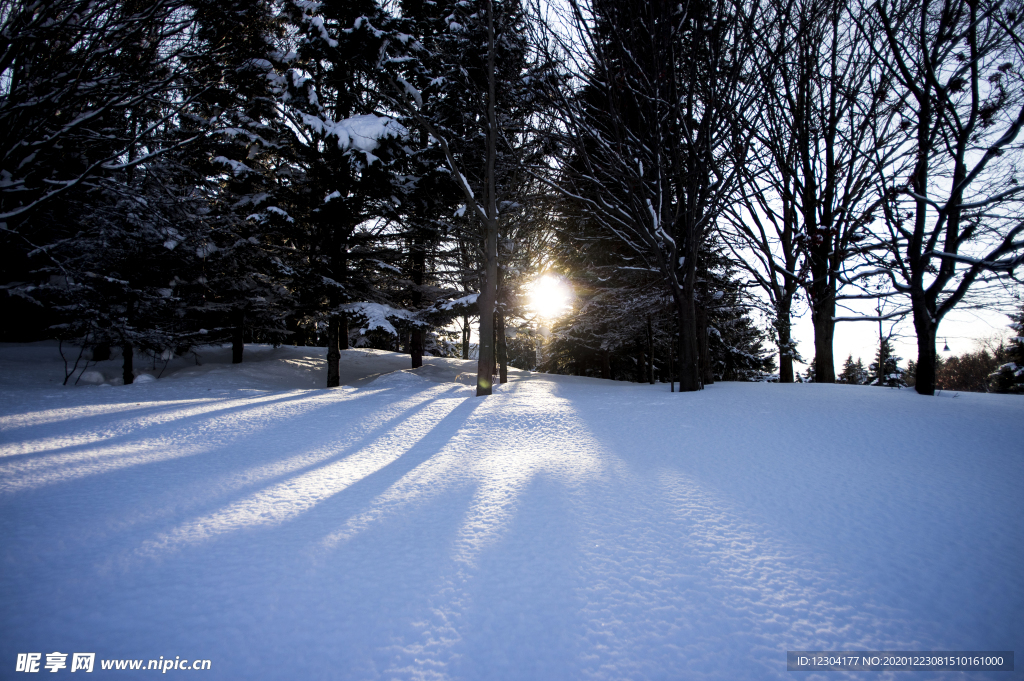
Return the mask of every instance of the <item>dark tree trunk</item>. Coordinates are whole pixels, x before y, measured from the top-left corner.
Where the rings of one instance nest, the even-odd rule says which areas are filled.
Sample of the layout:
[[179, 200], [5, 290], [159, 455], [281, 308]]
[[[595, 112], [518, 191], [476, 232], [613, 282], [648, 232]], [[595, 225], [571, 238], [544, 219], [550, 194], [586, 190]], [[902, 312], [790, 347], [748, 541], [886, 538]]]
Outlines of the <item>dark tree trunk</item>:
[[349, 329], [347, 313], [342, 312], [338, 314], [339, 324], [339, 350], [345, 350], [349, 349]]
[[499, 366], [499, 379], [502, 385], [507, 383], [508, 367], [507, 337], [505, 331], [505, 319], [503, 313], [499, 312], [496, 314], [497, 344], [497, 354]]
[[[414, 239], [412, 246], [412, 278], [413, 284], [411, 297], [414, 310], [419, 310], [423, 300], [422, 287], [424, 281], [426, 265], [426, 251], [424, 245], [424, 236], [421, 230]], [[412, 329], [410, 343], [411, 367], [414, 369], [422, 366], [425, 340], [425, 330], [418, 326]]]
[[234, 326], [232, 338], [232, 363], [236, 364], [243, 363], [244, 339], [245, 312], [244, 308], [237, 308], [234, 313]]
[[708, 318], [706, 308], [702, 305], [695, 305], [697, 316], [697, 331], [698, 349], [701, 373], [703, 385], [708, 385], [714, 382], [710, 358], [709, 345]]
[[780, 383], [794, 383], [794, 371], [792, 351], [791, 318], [791, 293], [789, 298], [784, 297], [780, 302], [778, 308], [778, 318], [776, 322], [780, 352], [779, 356], [780, 378]]
[[480, 318], [480, 338], [476, 396], [487, 396], [492, 394], [493, 376], [495, 372], [494, 315], [496, 310], [498, 287], [498, 224], [496, 162], [499, 130], [496, 109], [496, 82], [498, 77], [495, 64], [496, 51], [492, 0], [487, 1], [488, 39], [488, 57], [487, 72], [488, 90], [487, 107], [488, 131], [486, 137], [486, 167], [485, 174], [486, 196], [486, 218], [483, 222], [484, 234], [484, 269], [478, 303]]
[[610, 352], [604, 349], [601, 353], [601, 377], [604, 379], [611, 379]]
[[340, 356], [339, 341], [341, 322], [338, 315], [332, 314], [329, 319], [328, 328], [327, 361], [328, 368], [327, 375], [327, 387], [330, 388], [340, 386]]
[[412, 368], [417, 368], [423, 366], [423, 360], [425, 332], [422, 328], [414, 328], [411, 333], [411, 345], [410, 343], [411, 364]]
[[653, 329], [651, 319], [648, 315], [646, 332], [647, 336], [647, 343], [648, 363], [647, 370], [649, 383], [653, 385], [655, 382], [654, 370]]
[[676, 297], [679, 331], [680, 331], [678, 356], [679, 360], [679, 392], [686, 392], [697, 391], [703, 388], [701, 377], [697, 336], [697, 323], [693, 295], [693, 284], [688, 282], [684, 287], [683, 291], [677, 292]]
[[496, 275], [496, 263], [490, 262], [487, 266], [487, 270], [493, 270], [491, 276], [485, 276], [483, 288], [478, 299], [481, 303], [478, 353], [477, 386], [476, 396], [487, 396], [492, 394], [493, 378], [496, 373], [495, 352], [495, 336], [494, 313], [496, 294], [493, 288]]
[[133, 344], [130, 342], [125, 342], [122, 344], [123, 366], [123, 379], [124, 385], [128, 385], [132, 384], [134, 380], [133, 357]]
[[815, 375], [814, 379], [816, 383], [835, 383], [833, 348], [833, 343], [835, 323], [833, 318], [835, 309], [834, 296], [826, 293], [826, 299], [815, 304], [812, 313], [815, 341]]
[[409, 345], [409, 352], [413, 357], [413, 370], [423, 366], [423, 349], [424, 339], [427, 334], [423, 329], [417, 328], [413, 330], [413, 337]]
[[470, 346], [471, 330], [469, 324], [469, 319], [468, 315], [464, 315], [463, 318], [462, 341], [462, 359], [466, 360], [470, 359], [469, 354]]
[[111, 355], [110, 343], [105, 342], [94, 345], [92, 352], [92, 361], [96, 362], [109, 360]]
[[918, 344], [918, 356], [916, 374], [915, 390], [922, 395], [934, 396], [937, 367], [936, 346], [937, 323], [932, 322], [933, 316], [929, 311], [923, 301], [913, 301], [913, 308], [914, 323]]
[[293, 344], [293, 346], [306, 346], [306, 334], [304, 330], [299, 327], [297, 318], [291, 315], [285, 318], [286, 326], [286, 330], [290, 332]]

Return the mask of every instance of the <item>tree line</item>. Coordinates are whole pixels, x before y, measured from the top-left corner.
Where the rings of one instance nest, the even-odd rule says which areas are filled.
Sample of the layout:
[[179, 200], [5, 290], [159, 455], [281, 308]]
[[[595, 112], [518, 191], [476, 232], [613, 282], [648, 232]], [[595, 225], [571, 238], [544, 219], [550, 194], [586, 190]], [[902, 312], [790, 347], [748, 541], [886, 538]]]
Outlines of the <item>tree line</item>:
[[[832, 344], [838, 321], [912, 318], [917, 337], [916, 390], [926, 395], [936, 390], [936, 329], [951, 309], [1011, 295], [1024, 254], [1022, 190], [1015, 173], [1024, 115], [1020, 2], [881, 0], [872, 4], [816, 0], [571, 0], [558, 4], [511, 0], [342, 0], [311, 3], [294, 0], [14, 0], [0, 8], [0, 232], [3, 236], [4, 306], [25, 323], [101, 354], [120, 347], [129, 383], [134, 351], [167, 357], [210, 342], [231, 342], [240, 362], [245, 341], [314, 343], [328, 346], [328, 386], [337, 385], [340, 350], [355, 341], [408, 350], [414, 367], [440, 344], [468, 358], [470, 319], [479, 319], [478, 394], [485, 396], [535, 332], [522, 293], [534, 271], [550, 268], [573, 282], [578, 302], [554, 329], [546, 369], [617, 378], [677, 380], [682, 391], [698, 390], [715, 379], [749, 377], [777, 366], [781, 382], [794, 381], [793, 315], [805, 305], [814, 323], [814, 380], [836, 381]], [[845, 312], [856, 299], [876, 301], [874, 317]], [[756, 308], [770, 327], [759, 331], [750, 313]], [[7, 338], [25, 337], [30, 330], [8, 328]]]

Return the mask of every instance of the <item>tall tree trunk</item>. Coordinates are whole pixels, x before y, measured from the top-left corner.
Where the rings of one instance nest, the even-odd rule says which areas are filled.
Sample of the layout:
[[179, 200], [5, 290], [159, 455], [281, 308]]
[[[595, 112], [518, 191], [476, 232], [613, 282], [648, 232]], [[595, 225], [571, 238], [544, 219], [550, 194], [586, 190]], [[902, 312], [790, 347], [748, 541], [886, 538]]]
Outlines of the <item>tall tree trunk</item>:
[[[329, 301], [330, 309], [328, 320], [327, 349], [327, 388], [340, 387], [340, 351], [343, 346], [348, 347], [348, 321], [347, 314], [339, 310], [346, 301], [345, 294], [332, 290]], [[348, 242], [350, 230], [335, 230], [333, 237], [331, 263], [330, 271], [335, 281], [344, 284], [348, 282]]]
[[126, 341], [122, 344], [123, 366], [123, 381], [124, 385], [128, 385], [132, 384], [134, 380], [133, 359], [133, 343]]
[[[424, 282], [426, 263], [426, 251], [423, 243], [424, 239], [421, 230], [417, 230], [412, 246], [412, 278], [413, 282], [412, 297], [413, 308], [419, 310], [423, 300], [422, 287]], [[419, 326], [412, 328], [410, 345], [411, 365], [413, 369], [423, 366], [423, 356], [425, 340], [425, 330]]]
[[653, 385], [655, 382], [654, 369], [653, 328], [650, 316], [647, 316], [647, 326], [646, 330], [647, 338], [648, 365], [647, 370], [649, 383]]
[[705, 386], [714, 382], [710, 358], [709, 345], [708, 316], [705, 305], [695, 304], [697, 319], [697, 333], [698, 349], [702, 381]]
[[243, 363], [244, 339], [245, 311], [243, 307], [237, 307], [234, 312], [234, 325], [232, 337], [232, 364]]
[[469, 319], [468, 315], [464, 315], [463, 318], [462, 341], [462, 359], [466, 360], [470, 359], [469, 355], [470, 351], [470, 347], [471, 329], [469, 323]]
[[425, 332], [422, 328], [416, 327], [411, 332], [410, 352], [411, 356], [411, 364], [412, 368], [417, 368], [423, 366], [423, 359]]
[[349, 349], [349, 321], [347, 313], [343, 312], [338, 314], [339, 324], [339, 350], [345, 350]]
[[912, 300], [914, 324], [918, 343], [918, 357], [917, 361], [915, 389], [921, 395], [934, 395], [937, 368], [936, 347], [937, 324], [933, 322], [934, 314], [928, 308], [923, 299]]
[[776, 328], [779, 342], [779, 353], [780, 383], [794, 383], [794, 375], [791, 320], [791, 306], [792, 294], [787, 292], [783, 296], [778, 303], [777, 310]]
[[604, 349], [601, 353], [601, 377], [604, 379], [611, 379], [610, 352]]
[[497, 124], [496, 107], [496, 89], [495, 42], [493, 12], [493, 0], [487, 0], [488, 35], [488, 99], [487, 103], [488, 129], [486, 141], [487, 155], [485, 176], [486, 192], [486, 219], [484, 223], [484, 276], [478, 301], [480, 317], [480, 342], [477, 379], [477, 396], [491, 395], [495, 361], [494, 334], [494, 315], [497, 299], [498, 272], [497, 267], [497, 248], [498, 226], [496, 187]]
[[505, 319], [503, 313], [499, 311], [497, 315], [496, 325], [498, 334], [497, 354], [499, 366], [499, 379], [501, 384], [507, 383], [508, 369], [507, 337], [505, 331]]
[[489, 223], [486, 241], [486, 261], [482, 287], [478, 300], [480, 310], [477, 385], [477, 396], [486, 396], [492, 394], [492, 383], [495, 370], [494, 315], [496, 294], [495, 287], [497, 271], [496, 260], [496, 228], [492, 230]]
[[679, 350], [678, 354], [679, 362], [679, 386], [680, 392], [686, 392], [697, 391], [703, 388], [701, 377], [697, 335], [697, 322], [694, 301], [694, 292], [693, 277], [692, 273], [684, 278], [683, 290], [676, 292], [676, 298], [679, 332]]
[[815, 343], [815, 383], [835, 383], [833, 349], [835, 291], [832, 283], [831, 258], [835, 237], [831, 231], [830, 217], [822, 216], [819, 224], [819, 207], [828, 213], [826, 197], [831, 194], [826, 186], [822, 192], [814, 163], [819, 156], [813, 132], [813, 92], [817, 74], [818, 46], [801, 42], [797, 102], [797, 143], [803, 178], [800, 207], [804, 225], [803, 232], [810, 241], [808, 249], [811, 275], [810, 296]]
[[638, 351], [637, 383], [647, 383], [647, 366], [646, 357], [643, 344], [639, 344]]
[[340, 354], [339, 341], [341, 322], [337, 314], [331, 314], [329, 318], [328, 327], [328, 338], [327, 361], [328, 366], [327, 379], [327, 387], [330, 388], [340, 386]]
[[814, 382], [819, 383], [835, 383], [833, 345], [835, 322], [834, 323], [835, 303], [834, 296], [826, 291], [824, 300], [816, 300], [813, 306], [812, 314], [815, 342], [815, 373]]

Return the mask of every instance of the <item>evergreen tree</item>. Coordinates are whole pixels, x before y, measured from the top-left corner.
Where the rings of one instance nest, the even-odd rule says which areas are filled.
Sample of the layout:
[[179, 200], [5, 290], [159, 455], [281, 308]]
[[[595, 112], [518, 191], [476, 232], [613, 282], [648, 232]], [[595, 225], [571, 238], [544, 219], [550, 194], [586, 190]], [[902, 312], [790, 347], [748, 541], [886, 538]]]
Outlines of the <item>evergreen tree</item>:
[[838, 378], [838, 382], [856, 385], [861, 385], [867, 383], [869, 375], [859, 357], [855, 363], [851, 355], [849, 355]]
[[801, 378], [801, 382], [807, 383], [811, 383], [815, 382], [816, 372], [816, 357], [814, 357], [809, 364], [804, 374]]
[[61, 338], [98, 346], [100, 356], [111, 343], [120, 346], [124, 360], [123, 381], [130, 384], [134, 377], [133, 358], [136, 348], [162, 354], [190, 346], [193, 335], [185, 320], [187, 306], [175, 288], [195, 273], [197, 232], [203, 208], [195, 190], [198, 178], [174, 154], [206, 133], [202, 124], [185, 127], [195, 102], [187, 83], [194, 82], [196, 55], [204, 55], [192, 14], [183, 2], [92, 2], [16, 3], [3, 13], [4, 59], [8, 87], [0, 101], [0, 220], [5, 221], [4, 237], [20, 272], [5, 271], [6, 280], [24, 275], [23, 283], [12, 287], [46, 305], [57, 316], [48, 320]]
[[294, 35], [294, 45], [278, 59], [278, 72], [271, 74], [279, 88], [279, 101], [295, 138], [292, 147], [296, 157], [286, 191], [290, 204], [267, 207], [285, 221], [289, 235], [285, 242], [297, 252], [290, 266], [292, 284], [300, 293], [292, 324], [305, 324], [309, 333], [326, 338], [328, 362], [327, 387], [339, 386], [340, 349], [347, 346], [349, 313], [389, 333], [395, 330], [384, 316], [361, 314], [376, 305], [389, 306], [388, 284], [398, 269], [401, 253], [388, 239], [388, 220], [394, 216], [395, 201], [400, 201], [398, 166], [404, 155], [403, 141], [409, 131], [383, 108], [377, 66], [389, 18], [373, 0], [345, 3], [292, 3], [286, 6], [289, 35]]
[[969, 392], [989, 392], [992, 375], [997, 374], [1001, 363], [1000, 356], [1005, 356], [1005, 348], [999, 347], [993, 355], [985, 349], [947, 358], [941, 364], [936, 373], [936, 388], [946, 390], [953, 390]]
[[285, 124], [275, 94], [274, 63], [284, 61], [285, 30], [271, 3], [260, 0], [193, 0], [200, 51], [192, 58], [191, 85], [196, 94], [189, 123], [206, 127], [210, 132], [180, 156], [199, 176], [196, 189], [204, 198], [202, 261], [199, 277], [187, 286], [193, 323], [206, 329], [208, 342], [232, 342], [234, 362], [242, 362], [244, 341], [281, 342], [288, 336], [282, 320], [295, 305], [291, 285], [292, 251], [286, 247], [290, 232], [286, 216], [291, 208], [296, 166], [294, 133]]
[[876, 353], [875, 361], [868, 368], [870, 375], [875, 376], [869, 385], [893, 387], [907, 387], [904, 375], [904, 370], [897, 365], [901, 358], [894, 354], [889, 338], [883, 338]]
[[1019, 394], [1024, 394], [1024, 305], [1017, 313], [1009, 315], [1011, 320], [1010, 328], [1015, 332], [1004, 352], [1000, 360], [1004, 362], [990, 377], [990, 387], [993, 392]]
[[463, 211], [476, 218], [480, 227], [470, 245], [480, 254], [476, 279], [479, 295], [476, 302], [480, 317], [480, 351], [478, 363], [477, 391], [479, 395], [490, 395], [499, 346], [504, 338], [502, 315], [509, 296], [501, 289], [509, 270], [503, 270], [501, 260], [514, 249], [505, 215], [516, 210], [517, 175], [529, 137], [527, 123], [541, 101], [538, 95], [546, 85], [547, 64], [532, 61], [527, 50], [525, 16], [519, 0], [464, 0], [457, 2], [409, 2], [406, 6], [411, 21], [422, 28], [423, 42], [398, 32], [389, 43], [388, 59], [382, 61], [391, 77], [391, 102], [441, 149], [451, 177], [462, 193], [465, 204]]

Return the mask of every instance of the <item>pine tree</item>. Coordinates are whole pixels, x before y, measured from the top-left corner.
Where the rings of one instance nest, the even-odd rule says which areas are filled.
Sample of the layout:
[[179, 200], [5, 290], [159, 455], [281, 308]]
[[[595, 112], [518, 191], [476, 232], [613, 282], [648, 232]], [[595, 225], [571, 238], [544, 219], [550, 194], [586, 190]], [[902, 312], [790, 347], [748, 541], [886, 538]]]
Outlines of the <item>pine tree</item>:
[[849, 355], [838, 378], [838, 382], [855, 385], [861, 385], [867, 382], [868, 378], [868, 373], [859, 357], [855, 363], [851, 355]]
[[811, 383], [815, 382], [816, 372], [816, 357], [814, 357], [808, 365], [806, 370], [804, 374], [801, 378], [801, 382], [807, 383]]
[[490, 395], [498, 352], [505, 334], [496, 332], [502, 327], [503, 300], [507, 298], [501, 288], [507, 273], [501, 266], [510, 241], [503, 214], [517, 206], [515, 171], [521, 163], [529, 116], [541, 100], [538, 95], [545, 86], [545, 65], [530, 61], [526, 47], [525, 15], [518, 0], [464, 0], [457, 2], [409, 2], [405, 6], [412, 21], [422, 27], [423, 42], [404, 34], [395, 34], [389, 44], [389, 58], [382, 61], [391, 78], [390, 98], [394, 106], [426, 133], [442, 151], [451, 177], [463, 195], [466, 213], [475, 217], [480, 227], [474, 238], [467, 239], [480, 256], [479, 270], [475, 278], [479, 293], [476, 303], [480, 317], [480, 347], [477, 382], [477, 395]]
[[163, 354], [192, 344], [182, 299], [174, 287], [196, 269], [194, 243], [202, 205], [194, 190], [198, 179], [174, 154], [205, 134], [204, 127], [183, 127], [194, 101], [186, 84], [191, 81], [192, 55], [203, 53], [192, 18], [180, 2], [75, 2], [61, 0], [51, 3], [16, 3], [2, 16], [9, 89], [0, 100], [0, 220], [5, 221], [4, 237], [14, 256], [29, 267], [22, 292], [47, 305], [56, 316], [50, 320], [54, 334], [79, 343], [120, 346], [124, 361], [123, 381], [130, 384], [134, 377], [133, 357], [137, 349]]
[[892, 387], [907, 387], [903, 369], [897, 365], [901, 358], [895, 355], [889, 339], [883, 338], [876, 353], [875, 361], [868, 368], [870, 375], [875, 376], [869, 385]]
[[208, 343], [231, 341], [234, 362], [242, 362], [244, 341], [281, 342], [288, 336], [282, 320], [295, 303], [290, 286], [291, 252], [286, 247], [290, 227], [285, 217], [294, 201], [291, 194], [295, 172], [294, 133], [286, 125], [276, 101], [273, 64], [286, 59], [279, 51], [285, 31], [271, 4], [262, 0], [194, 0], [197, 37], [203, 48], [191, 59], [190, 77], [196, 95], [189, 122], [208, 128], [210, 133], [188, 148], [181, 158], [200, 176], [196, 189], [205, 200], [201, 272], [197, 279], [180, 287], [189, 296], [191, 320], [206, 330]]
[[[279, 87], [279, 101], [295, 139], [291, 147], [296, 156], [286, 190], [290, 204], [267, 207], [287, 223], [287, 244], [297, 252], [289, 267], [292, 284], [300, 293], [292, 324], [306, 324], [308, 333], [326, 340], [328, 361], [327, 386], [338, 386], [340, 350], [348, 345], [348, 317], [371, 309], [366, 305], [390, 305], [388, 286], [400, 264], [401, 252], [388, 238], [390, 221], [394, 216], [399, 160], [404, 156], [403, 141], [409, 131], [384, 109], [377, 65], [390, 19], [373, 0], [344, 3], [295, 3], [287, 5], [288, 34], [294, 36], [294, 44], [277, 60], [278, 68], [271, 76]], [[389, 332], [395, 331], [386, 317], [362, 314], [360, 318]]]
[[1010, 327], [1015, 333], [1004, 352], [1003, 363], [990, 377], [989, 382], [990, 387], [993, 392], [1018, 394], [1024, 394], [1024, 305], [1017, 313], [1009, 315], [1011, 322]]

